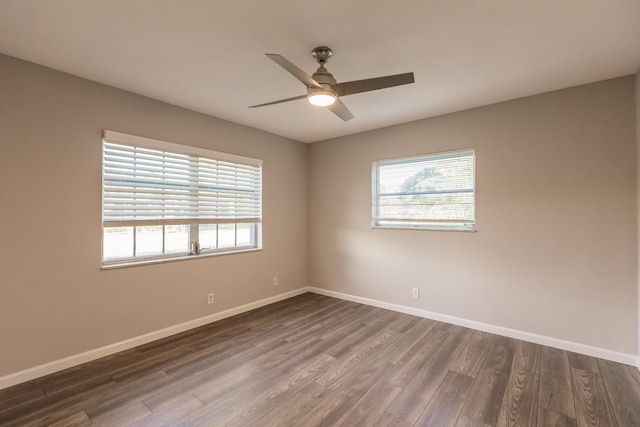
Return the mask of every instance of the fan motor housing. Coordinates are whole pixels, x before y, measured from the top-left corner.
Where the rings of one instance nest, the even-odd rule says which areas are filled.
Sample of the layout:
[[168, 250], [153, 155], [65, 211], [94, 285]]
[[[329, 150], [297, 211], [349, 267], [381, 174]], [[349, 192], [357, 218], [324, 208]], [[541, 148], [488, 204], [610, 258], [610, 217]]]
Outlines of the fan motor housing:
[[314, 80], [322, 86], [335, 84], [336, 80], [331, 73], [329, 73], [324, 67], [320, 67], [312, 76], [313, 80]]

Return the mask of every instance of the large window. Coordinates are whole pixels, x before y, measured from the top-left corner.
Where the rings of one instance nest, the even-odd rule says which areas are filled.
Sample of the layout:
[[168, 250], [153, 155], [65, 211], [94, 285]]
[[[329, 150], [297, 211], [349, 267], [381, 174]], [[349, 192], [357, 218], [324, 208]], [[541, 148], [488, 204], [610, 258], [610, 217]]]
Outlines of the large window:
[[102, 220], [103, 230], [103, 265], [109, 265], [171, 258], [190, 257], [219, 253], [257, 249], [260, 245], [262, 161], [258, 160], [104, 130], [103, 149], [103, 186]]
[[400, 228], [475, 231], [475, 153], [472, 149], [410, 158], [378, 161], [373, 163], [372, 174], [373, 193], [372, 226], [378, 228]]

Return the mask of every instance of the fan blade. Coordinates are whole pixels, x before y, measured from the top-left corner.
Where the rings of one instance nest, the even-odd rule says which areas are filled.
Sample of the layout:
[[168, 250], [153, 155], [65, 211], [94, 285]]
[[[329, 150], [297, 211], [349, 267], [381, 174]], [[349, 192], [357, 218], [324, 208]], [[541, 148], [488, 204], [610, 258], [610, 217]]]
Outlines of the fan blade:
[[415, 82], [413, 72], [387, 76], [354, 81], [333, 84], [332, 87], [339, 96], [344, 96], [364, 92], [376, 90], [407, 84], [413, 83]]
[[264, 54], [267, 56], [291, 74], [308, 87], [321, 88], [320, 84], [315, 81], [312, 77], [282, 56], [278, 54]]
[[349, 110], [343, 102], [338, 98], [337, 98], [334, 103], [326, 107], [330, 110], [344, 121], [347, 121], [355, 117], [353, 115]]
[[266, 103], [250, 106], [249, 107], [249, 108], [253, 108], [265, 106], [282, 103], [301, 99], [307, 98], [307, 95], [300, 95], [302, 96], [298, 96], [281, 100]]

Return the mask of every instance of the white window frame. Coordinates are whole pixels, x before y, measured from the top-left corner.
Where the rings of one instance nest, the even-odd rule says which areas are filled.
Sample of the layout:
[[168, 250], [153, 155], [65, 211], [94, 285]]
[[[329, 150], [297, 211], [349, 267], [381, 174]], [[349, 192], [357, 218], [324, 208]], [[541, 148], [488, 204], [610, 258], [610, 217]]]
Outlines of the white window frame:
[[[397, 229], [438, 230], [453, 231], [476, 231], [475, 210], [476, 203], [475, 198], [476, 189], [475, 180], [476, 169], [475, 160], [475, 150], [470, 148], [443, 152], [391, 159], [372, 161], [372, 215], [371, 228]], [[381, 193], [380, 180], [380, 169], [386, 166], [393, 166], [416, 163], [426, 163], [433, 161], [472, 156], [472, 178], [473, 184], [472, 188], [456, 189], [454, 184], [450, 187], [435, 192], [415, 193], [398, 192], [394, 193]], [[381, 213], [384, 197], [401, 197], [419, 194], [427, 194], [434, 196], [449, 194], [470, 194], [472, 198], [472, 212], [469, 218], [449, 219], [436, 218], [434, 214], [430, 217], [426, 212], [422, 215], [392, 217]], [[411, 178], [408, 174], [404, 179]], [[403, 206], [401, 203], [396, 206]]]
[[[206, 256], [256, 251], [262, 248], [261, 228], [262, 214], [262, 160], [116, 132], [105, 130], [103, 134], [102, 153], [102, 268], [108, 268], [196, 258]], [[153, 150], [152, 155], [159, 153], [188, 159], [184, 174], [178, 179], [189, 179], [189, 184], [184, 184], [185, 189], [181, 189], [181, 203], [187, 203], [191, 208], [174, 208], [171, 216], [135, 203], [138, 194], [132, 185], [133, 190], [120, 193], [118, 189], [114, 190], [114, 182], [134, 181], [139, 178], [120, 178], [114, 170], [120, 166], [113, 163], [114, 151], [127, 150]], [[112, 227], [133, 227], [135, 249], [135, 227], [183, 225], [188, 229], [189, 241], [188, 249], [184, 252], [143, 256], [134, 256], [105, 259], [105, 229]], [[234, 224], [235, 246], [225, 247], [201, 248], [199, 226], [204, 225], [225, 225]], [[234, 202], [223, 204], [217, 201], [214, 208], [204, 208], [203, 197], [199, 194], [210, 197], [207, 204], [211, 205], [212, 190], [216, 200], [224, 200], [218, 182], [229, 169], [240, 170], [229, 178], [233, 184], [227, 184]], [[238, 225], [249, 224], [251, 244], [238, 246]], [[246, 204], [236, 196], [246, 188], [250, 190], [248, 208], [237, 207]], [[219, 172], [204, 178], [208, 184], [200, 183], [203, 178], [201, 166], [208, 164], [210, 169], [205, 172]], [[128, 209], [120, 209], [117, 197], [128, 197], [132, 203], [127, 204]], [[172, 185], [164, 177], [165, 170], [163, 165], [161, 180], [167, 181], [167, 187], [155, 187], [167, 189]], [[164, 195], [154, 194], [150, 196], [166, 200]], [[246, 171], [250, 178], [237, 178]], [[162, 232], [164, 253], [165, 227]], [[194, 172], [191, 166], [192, 161], [197, 166]], [[194, 197], [190, 194], [191, 190], [199, 196]], [[126, 189], [128, 184], [120, 184]], [[210, 184], [213, 179], [217, 184]], [[162, 206], [163, 201], [155, 206]]]

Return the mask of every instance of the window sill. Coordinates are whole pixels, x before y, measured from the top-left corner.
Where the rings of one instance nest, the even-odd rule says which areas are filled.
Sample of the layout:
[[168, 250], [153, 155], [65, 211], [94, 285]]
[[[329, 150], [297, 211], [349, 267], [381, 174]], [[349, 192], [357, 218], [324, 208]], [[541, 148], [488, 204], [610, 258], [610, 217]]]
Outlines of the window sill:
[[475, 227], [474, 228], [458, 227], [448, 227], [426, 226], [398, 226], [372, 225], [371, 228], [374, 229], [402, 230], [427, 231], [438, 231], [457, 232], [461, 232], [474, 233], [477, 231]]
[[117, 262], [101, 265], [101, 270], [109, 270], [156, 264], [161, 264], [173, 262], [192, 260], [196, 260], [205, 258], [230, 255], [262, 251], [262, 248], [251, 248], [249, 249], [244, 249], [235, 251], [215, 252], [197, 255], [185, 255], [173, 257], [149, 259], [135, 261], [121, 262]]

